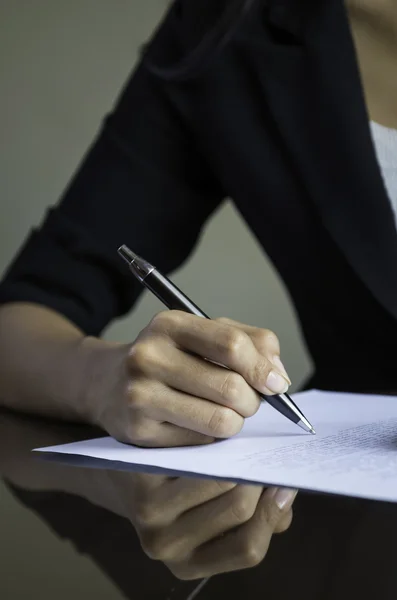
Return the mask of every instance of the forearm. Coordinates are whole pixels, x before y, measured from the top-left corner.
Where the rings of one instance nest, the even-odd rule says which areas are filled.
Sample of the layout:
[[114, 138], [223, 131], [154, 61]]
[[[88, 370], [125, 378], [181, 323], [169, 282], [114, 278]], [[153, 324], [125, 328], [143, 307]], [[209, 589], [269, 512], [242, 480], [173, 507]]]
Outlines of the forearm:
[[87, 355], [83, 342], [85, 336], [75, 325], [54, 311], [32, 304], [17, 303], [0, 306], [0, 405], [17, 410], [45, 415], [57, 418], [76, 421], [89, 421], [85, 397], [85, 379]]

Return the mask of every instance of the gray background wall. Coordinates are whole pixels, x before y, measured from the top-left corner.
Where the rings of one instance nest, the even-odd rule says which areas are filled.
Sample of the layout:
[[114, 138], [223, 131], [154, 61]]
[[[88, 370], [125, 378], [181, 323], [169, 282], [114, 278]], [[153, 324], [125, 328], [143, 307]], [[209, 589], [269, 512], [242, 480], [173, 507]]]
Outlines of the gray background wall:
[[[133, 66], [139, 45], [146, 39], [167, 5], [166, 0], [34, 0], [0, 0], [0, 206], [0, 272], [4, 269], [32, 225], [39, 223], [47, 206], [56, 202], [99, 127], [103, 116], [110, 108]], [[296, 387], [309, 371], [309, 364], [289, 300], [281, 282], [231, 205], [227, 203], [209, 224], [193, 257], [174, 277], [175, 281], [213, 316], [225, 315], [251, 324], [274, 329], [281, 340], [283, 360]], [[30, 549], [21, 547], [13, 537], [13, 520], [22, 518], [36, 540], [51, 536], [40, 523], [13, 503], [5, 490], [0, 487], [0, 517], [1, 545], [20, 554], [20, 561], [29, 561]], [[156, 300], [144, 296], [133, 314], [111, 326], [106, 334], [109, 339], [132, 340], [160, 307]], [[58, 551], [73, 560], [70, 549], [54, 539], [54, 561]], [[82, 581], [89, 582], [92, 568], [85, 559], [80, 566]], [[80, 589], [81, 582], [69, 583], [67, 589], [57, 591], [57, 598], [69, 597], [74, 584]], [[0, 597], [6, 597], [7, 577], [0, 577]], [[29, 588], [28, 576], [19, 585]], [[50, 573], [45, 577], [59, 577]]]

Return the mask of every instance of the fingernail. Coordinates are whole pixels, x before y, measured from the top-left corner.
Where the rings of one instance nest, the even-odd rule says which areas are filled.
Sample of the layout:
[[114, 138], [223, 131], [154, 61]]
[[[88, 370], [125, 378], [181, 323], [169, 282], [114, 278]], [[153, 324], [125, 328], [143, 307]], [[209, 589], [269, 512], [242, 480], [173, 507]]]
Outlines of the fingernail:
[[266, 386], [268, 390], [276, 394], [285, 393], [289, 387], [289, 383], [285, 377], [273, 369], [269, 374], [266, 382]]
[[291, 507], [297, 495], [298, 490], [294, 490], [282, 488], [278, 488], [274, 496], [274, 501], [280, 510], [289, 510]]
[[289, 383], [289, 385], [291, 385], [291, 381], [283, 364], [279, 356], [275, 355], [273, 358], [272, 362], [279, 372], [284, 375], [284, 376]]

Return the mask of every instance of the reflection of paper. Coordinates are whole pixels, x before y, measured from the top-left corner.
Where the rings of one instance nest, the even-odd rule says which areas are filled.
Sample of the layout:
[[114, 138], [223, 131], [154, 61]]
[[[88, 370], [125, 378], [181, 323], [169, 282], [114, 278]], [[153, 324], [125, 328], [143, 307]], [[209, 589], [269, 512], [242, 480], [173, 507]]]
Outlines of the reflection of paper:
[[375, 499], [397, 501], [397, 397], [392, 397], [340, 394], [313, 391], [295, 395], [294, 399], [315, 427], [318, 435], [306, 434], [283, 417], [268, 405], [264, 404], [254, 417], [246, 421], [243, 431], [235, 438], [203, 447], [165, 449], [142, 449], [121, 444], [109, 437], [42, 449], [40, 451], [87, 456], [102, 459], [170, 469], [220, 477], [226, 477], [269, 484]]

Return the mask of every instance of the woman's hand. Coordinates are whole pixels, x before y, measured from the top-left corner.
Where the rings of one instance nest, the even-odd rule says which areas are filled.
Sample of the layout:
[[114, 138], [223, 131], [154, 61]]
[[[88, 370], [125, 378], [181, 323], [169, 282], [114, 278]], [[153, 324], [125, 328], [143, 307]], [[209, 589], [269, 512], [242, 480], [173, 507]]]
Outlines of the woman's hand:
[[265, 558], [273, 533], [286, 532], [292, 521], [292, 505], [296, 495], [296, 491], [271, 488], [265, 490], [259, 486], [249, 486], [211, 480], [186, 479], [108, 471], [117, 498], [125, 516], [131, 520], [138, 534], [144, 550], [150, 558], [164, 562], [176, 577], [186, 580], [202, 578], [217, 574], [256, 566]]
[[[82, 342], [89, 355], [84, 396], [90, 420], [102, 427], [119, 440], [141, 446], [159, 447], [202, 444], [211, 442], [216, 438], [229, 438], [240, 431], [246, 418], [255, 414], [259, 407], [260, 400], [255, 390], [267, 394], [286, 392], [290, 382], [280, 359], [280, 347], [276, 335], [270, 331], [251, 327], [226, 319], [208, 320], [178, 311], [167, 311], [156, 316], [131, 346], [105, 345], [98, 340], [87, 338]], [[224, 365], [226, 369], [210, 361]]]

